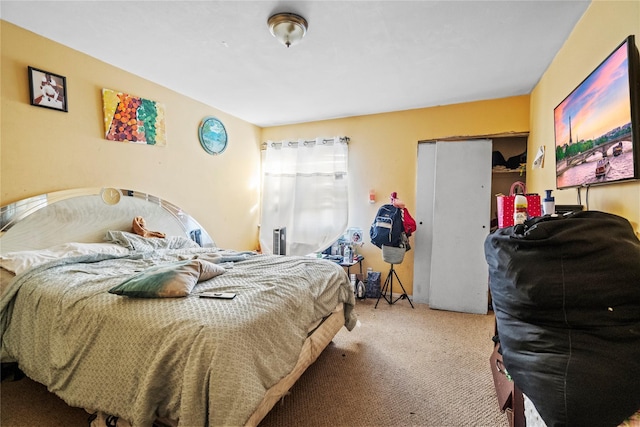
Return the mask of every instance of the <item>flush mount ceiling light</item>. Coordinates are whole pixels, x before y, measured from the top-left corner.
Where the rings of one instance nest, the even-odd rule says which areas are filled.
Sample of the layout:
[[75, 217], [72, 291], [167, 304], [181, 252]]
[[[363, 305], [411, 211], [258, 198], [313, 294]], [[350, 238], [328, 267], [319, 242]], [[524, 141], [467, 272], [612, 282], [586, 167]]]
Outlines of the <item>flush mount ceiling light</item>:
[[297, 44], [305, 35], [307, 30], [308, 24], [304, 17], [290, 13], [280, 13], [272, 16], [268, 19], [268, 24], [271, 34], [288, 48], [292, 45]]

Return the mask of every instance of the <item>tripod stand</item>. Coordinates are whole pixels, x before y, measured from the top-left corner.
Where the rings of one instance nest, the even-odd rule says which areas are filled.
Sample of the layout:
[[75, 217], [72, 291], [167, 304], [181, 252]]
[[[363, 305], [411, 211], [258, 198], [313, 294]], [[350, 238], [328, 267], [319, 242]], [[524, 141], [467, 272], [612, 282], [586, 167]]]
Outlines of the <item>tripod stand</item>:
[[[394, 268], [394, 264], [390, 264], [390, 270], [379, 295], [376, 303], [374, 307], [376, 309], [380, 298], [383, 298], [391, 305], [401, 299], [407, 299], [412, 308], [415, 308], [412, 303], [407, 294]], [[393, 285], [393, 279], [394, 275], [401, 287], [403, 292], [400, 296], [393, 300], [393, 295], [392, 291]], [[387, 290], [389, 293], [388, 298], [386, 294]]]

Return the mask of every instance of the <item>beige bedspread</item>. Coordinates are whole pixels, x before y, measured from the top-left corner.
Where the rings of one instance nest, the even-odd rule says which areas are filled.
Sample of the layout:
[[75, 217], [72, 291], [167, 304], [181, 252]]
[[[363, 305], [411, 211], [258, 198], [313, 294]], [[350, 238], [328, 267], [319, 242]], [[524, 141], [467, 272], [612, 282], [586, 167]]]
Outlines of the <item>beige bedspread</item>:
[[91, 256], [51, 263], [18, 276], [0, 302], [2, 313], [2, 352], [4, 359], [15, 359], [29, 377], [44, 384], [70, 405], [120, 416], [139, 426], [149, 425], [157, 417], [178, 419], [182, 426], [243, 425], [261, 400], [267, 390], [294, 367], [306, 336], [308, 326], [330, 312], [340, 302], [345, 303], [345, 324], [350, 330], [355, 325], [354, 296], [345, 272], [335, 263], [310, 258], [254, 255], [243, 261], [225, 263], [226, 273], [195, 286], [194, 293], [210, 290], [238, 293], [233, 300], [204, 299], [193, 294], [185, 298], [135, 299], [111, 294], [106, 291], [136, 273], [157, 264], [198, 256], [211, 256], [215, 249], [188, 249], [139, 254], [115, 259], [110, 256]]

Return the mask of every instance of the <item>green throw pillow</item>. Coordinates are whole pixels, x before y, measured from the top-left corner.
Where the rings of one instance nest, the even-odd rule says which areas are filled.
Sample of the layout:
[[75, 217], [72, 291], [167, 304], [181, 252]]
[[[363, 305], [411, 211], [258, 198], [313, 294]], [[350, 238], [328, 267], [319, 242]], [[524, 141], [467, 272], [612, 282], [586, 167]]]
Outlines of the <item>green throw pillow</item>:
[[187, 296], [198, 282], [207, 280], [224, 273], [225, 269], [219, 265], [206, 261], [197, 259], [176, 262], [152, 267], [130, 278], [121, 284], [110, 289], [109, 293], [130, 297], [145, 298], [171, 298]]

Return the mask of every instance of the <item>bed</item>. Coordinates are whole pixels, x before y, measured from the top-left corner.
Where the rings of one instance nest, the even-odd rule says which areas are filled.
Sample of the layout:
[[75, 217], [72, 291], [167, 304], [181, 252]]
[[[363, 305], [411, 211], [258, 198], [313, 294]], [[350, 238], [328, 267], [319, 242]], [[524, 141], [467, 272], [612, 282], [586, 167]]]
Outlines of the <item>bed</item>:
[[[640, 242], [628, 220], [606, 212], [584, 211], [562, 216], [545, 216], [527, 220], [524, 225], [500, 229], [488, 236], [485, 242], [485, 253], [489, 268], [490, 286], [497, 327], [497, 347], [501, 352], [503, 365], [499, 370], [513, 381], [519, 394], [511, 399], [523, 402], [512, 416], [530, 426], [600, 426], [637, 425], [640, 421], [640, 291]], [[494, 383], [505, 382], [494, 372]]]
[[[84, 408], [87, 412], [118, 417], [134, 426], [257, 425], [317, 357], [343, 326], [350, 330], [356, 325], [353, 290], [342, 267], [329, 261], [304, 257], [287, 257], [218, 248], [207, 232], [190, 216], [170, 203], [140, 192], [111, 188], [69, 190], [32, 198], [3, 208], [1, 214], [2, 234], [0, 238], [2, 290], [0, 328], [2, 333], [1, 362], [18, 364], [21, 370], [72, 406]], [[201, 293], [235, 293], [233, 299], [201, 298]]]

